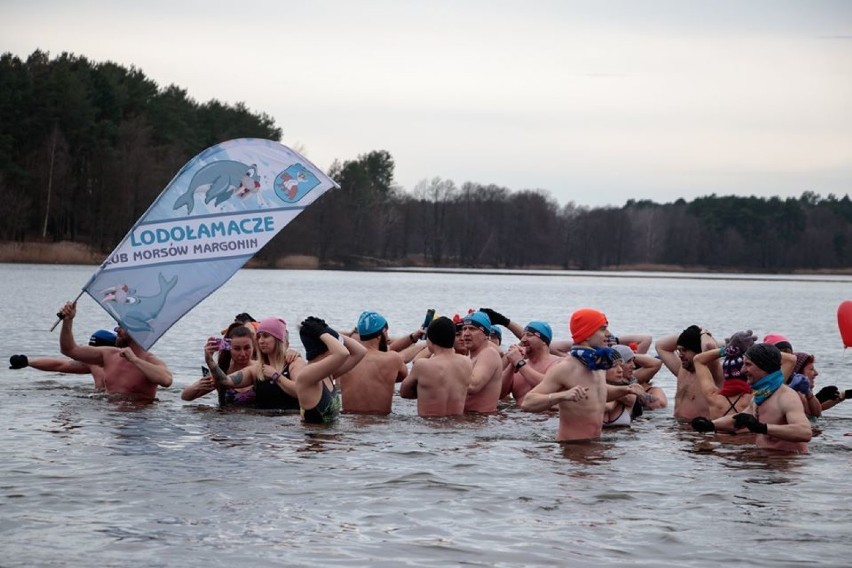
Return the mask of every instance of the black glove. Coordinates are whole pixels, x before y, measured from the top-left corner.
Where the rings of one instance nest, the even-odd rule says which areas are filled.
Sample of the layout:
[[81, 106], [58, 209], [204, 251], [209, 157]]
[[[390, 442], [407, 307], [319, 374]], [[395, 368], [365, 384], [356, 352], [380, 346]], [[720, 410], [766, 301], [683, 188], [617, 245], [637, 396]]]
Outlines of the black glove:
[[29, 365], [27, 355], [17, 354], [10, 357], [10, 369], [21, 369], [26, 367]]
[[486, 314], [489, 318], [492, 325], [500, 325], [504, 327], [508, 327], [510, 320], [506, 317], [500, 313], [493, 310], [489, 308], [480, 308], [480, 311]]
[[837, 386], [832, 385], [824, 387], [817, 392], [815, 396], [822, 403], [832, 400], [836, 400], [840, 397], [840, 393]]
[[755, 433], [766, 434], [768, 429], [766, 424], [761, 422], [753, 415], [745, 413], [741, 413], [734, 415], [734, 425], [737, 430], [745, 428]]
[[693, 429], [699, 432], [715, 432], [716, 430], [715, 426], [712, 421], [705, 417], [699, 417], [701, 416], [695, 418], [691, 421], [691, 425]]
[[301, 324], [300, 333], [309, 336], [317, 338], [324, 333], [326, 333], [328, 327], [325, 321], [316, 317], [312, 316], [305, 319]]
[[852, 389], [848, 389], [844, 391], [844, 400], [848, 400], [852, 399]]

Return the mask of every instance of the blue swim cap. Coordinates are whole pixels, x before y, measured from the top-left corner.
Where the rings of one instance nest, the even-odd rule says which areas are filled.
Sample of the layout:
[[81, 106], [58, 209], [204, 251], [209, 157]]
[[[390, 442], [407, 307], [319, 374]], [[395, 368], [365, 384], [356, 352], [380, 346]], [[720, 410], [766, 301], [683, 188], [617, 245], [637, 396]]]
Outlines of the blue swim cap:
[[501, 340], [502, 340], [502, 332], [499, 326], [494, 324], [491, 328], [490, 336], [495, 336]]
[[364, 311], [359, 317], [357, 327], [359, 335], [362, 340], [368, 340], [379, 336], [381, 332], [387, 325], [386, 319], [379, 313], [371, 311]]
[[481, 328], [489, 336], [491, 332], [491, 322], [488, 315], [481, 311], [477, 311], [465, 316], [463, 321], [464, 325], [473, 325]]
[[530, 321], [524, 329], [524, 331], [530, 332], [536, 335], [548, 345], [552, 342], [552, 330], [549, 324], [543, 321]]
[[89, 346], [115, 346], [117, 336], [114, 332], [107, 330], [101, 329], [94, 332], [91, 336], [89, 342]]

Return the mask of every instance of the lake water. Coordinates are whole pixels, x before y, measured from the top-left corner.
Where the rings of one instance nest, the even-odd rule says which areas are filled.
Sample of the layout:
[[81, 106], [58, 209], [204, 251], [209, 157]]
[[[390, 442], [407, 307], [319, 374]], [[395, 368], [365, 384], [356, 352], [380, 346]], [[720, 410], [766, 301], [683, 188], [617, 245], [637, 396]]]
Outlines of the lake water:
[[[171, 366], [176, 380], [155, 405], [139, 408], [92, 398], [91, 378], [6, 369], [9, 354], [58, 355], [58, 331], [48, 332], [63, 301], [75, 297], [94, 269], [87, 267], [0, 264], [0, 324], [3, 340], [0, 406], [0, 566], [485, 566], [566, 565], [789, 566], [814, 564], [848, 566], [852, 545], [852, 421], [852, 401], [828, 410], [806, 456], [769, 456], [755, 449], [747, 437], [713, 438], [676, 425], [670, 408], [646, 414], [629, 429], [605, 431], [602, 441], [569, 447], [554, 443], [556, 416], [522, 413], [510, 405], [493, 416], [438, 420], [419, 419], [415, 402], [396, 398], [389, 418], [345, 416], [333, 427], [303, 426], [298, 417], [219, 411], [212, 396], [188, 404], [180, 400], [179, 390], [197, 377], [204, 339], [239, 313], [282, 316], [292, 325], [314, 313], [340, 328], [351, 327], [363, 309], [377, 309], [390, 320], [392, 335], [414, 330], [429, 306], [448, 315], [487, 305], [518, 321], [549, 320], [557, 338], [568, 337], [568, 319], [573, 309], [588, 306], [604, 310], [615, 333], [647, 332], [658, 338], [699, 322], [720, 337], [742, 328], [785, 333], [796, 347], [816, 353], [819, 384], [852, 388], [852, 353], [844, 353], [836, 323], [836, 306], [852, 296], [852, 278], [684, 278], [680, 275], [594, 275], [522, 273], [376, 273], [244, 270], [177, 324], [152, 349]], [[75, 327], [78, 342], [113, 321], [86, 295], [80, 301]], [[674, 378], [664, 369], [656, 380], [673, 400]]]

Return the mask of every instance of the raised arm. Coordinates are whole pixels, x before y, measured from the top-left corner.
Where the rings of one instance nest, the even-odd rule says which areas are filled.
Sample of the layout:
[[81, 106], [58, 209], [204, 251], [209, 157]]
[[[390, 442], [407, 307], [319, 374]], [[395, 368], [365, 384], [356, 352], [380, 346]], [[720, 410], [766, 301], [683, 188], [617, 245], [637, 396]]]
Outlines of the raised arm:
[[646, 354], [652, 343], [653, 339], [651, 335], [639, 334], [629, 334], [627, 335], [620, 335], [616, 337], [616, 343], [622, 345], [628, 345], [634, 342], [637, 346], [635, 350], [637, 354]]
[[563, 357], [567, 355], [573, 346], [573, 342], [570, 340], [553, 340], [550, 345], [550, 353], [559, 356]]
[[318, 338], [324, 343], [328, 350], [328, 352], [324, 357], [315, 359], [309, 362], [299, 370], [296, 379], [297, 384], [303, 384], [307, 385], [317, 383], [321, 381], [325, 378], [334, 375], [336, 370], [342, 366], [350, 356], [350, 352], [347, 347], [331, 334], [327, 332], [322, 332]]
[[721, 357], [720, 349], [716, 348], [697, 354], [693, 360], [695, 368], [695, 372], [701, 391], [708, 400], [712, 397], [719, 394], [719, 390], [713, 378], [712, 374], [708, 365], [712, 362], [717, 360]]
[[367, 349], [359, 341], [347, 336], [341, 336], [344, 342], [343, 344], [348, 353], [348, 357], [340, 367], [333, 373], [335, 377], [339, 377], [356, 366], [367, 353]]
[[43, 371], [64, 373], [73, 374], [86, 374], [90, 373], [90, 365], [72, 359], [62, 358], [38, 357], [40, 358], [32, 358], [28, 359], [28, 366], [35, 369]]
[[636, 367], [633, 373], [633, 377], [641, 384], [645, 384], [649, 383], [662, 367], [663, 361], [657, 358], [646, 354], [634, 354], [634, 360]]
[[62, 354], [84, 363], [103, 366], [104, 362], [103, 357], [105, 350], [115, 348], [101, 347], [96, 347], [84, 345], [78, 345], [75, 340], [73, 334], [73, 320], [76, 314], [76, 302], [67, 302], [61, 309], [59, 314], [62, 319], [62, 324], [60, 334], [60, 349]]
[[667, 368], [673, 375], [677, 376], [681, 368], [681, 361], [675, 352], [677, 348], [677, 335], [670, 335], [657, 340], [655, 346], [660, 359]]
[[510, 331], [519, 339], [522, 337], [524, 332], [523, 327], [519, 323], [512, 321], [507, 317], [501, 313], [489, 308], [480, 308], [481, 311], [487, 315], [492, 325], [499, 325], [504, 327]]

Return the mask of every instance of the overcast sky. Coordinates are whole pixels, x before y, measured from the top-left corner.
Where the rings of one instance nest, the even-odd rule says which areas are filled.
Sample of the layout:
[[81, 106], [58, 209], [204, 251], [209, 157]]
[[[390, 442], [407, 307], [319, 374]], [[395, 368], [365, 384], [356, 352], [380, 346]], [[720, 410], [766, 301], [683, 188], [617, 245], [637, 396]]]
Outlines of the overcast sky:
[[621, 205], [630, 197], [665, 202], [711, 194], [799, 196], [805, 190], [842, 195], [852, 192], [852, 0], [751, 0], [357, 1], [98, 1], [0, 0], [0, 49], [24, 58], [38, 48], [57, 56], [63, 51], [138, 68], [161, 87], [176, 83], [198, 101], [245, 102], [252, 111], [269, 113], [283, 130], [283, 143], [301, 148], [320, 168], [375, 150], [389, 150], [396, 163], [396, 182], [406, 190], [432, 177], [501, 185], [513, 190], [546, 189], [562, 204]]

